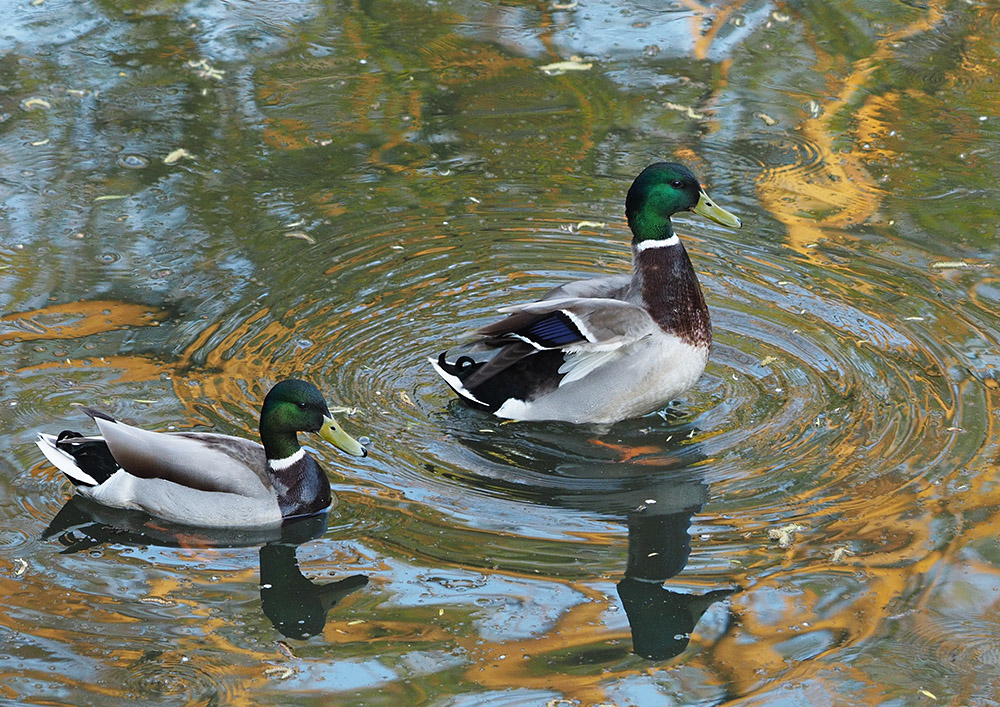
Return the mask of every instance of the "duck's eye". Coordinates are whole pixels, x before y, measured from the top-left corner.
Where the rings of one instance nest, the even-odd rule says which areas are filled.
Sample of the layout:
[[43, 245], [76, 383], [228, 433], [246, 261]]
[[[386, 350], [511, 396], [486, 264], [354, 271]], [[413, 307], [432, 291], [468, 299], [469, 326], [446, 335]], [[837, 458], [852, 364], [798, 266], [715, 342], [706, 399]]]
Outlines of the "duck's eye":
[[682, 181], [680, 180], [675, 180], [671, 182], [671, 186], [677, 189], [681, 189], [684, 185]]
[[307, 408], [307, 403], [301, 401], [296, 403], [299, 408], [303, 410]]

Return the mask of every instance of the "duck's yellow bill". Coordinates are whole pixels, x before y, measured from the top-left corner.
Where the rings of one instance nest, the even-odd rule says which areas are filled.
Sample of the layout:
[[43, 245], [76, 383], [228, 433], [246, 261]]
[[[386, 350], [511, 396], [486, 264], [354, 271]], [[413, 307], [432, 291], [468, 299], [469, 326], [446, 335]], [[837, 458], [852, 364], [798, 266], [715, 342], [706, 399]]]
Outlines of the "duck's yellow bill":
[[702, 188], [698, 202], [691, 210], [719, 224], [732, 228], [739, 229], [742, 225], [741, 220], [733, 214], [719, 206], [708, 196]]
[[365, 457], [368, 453], [365, 447], [352, 437], [345, 432], [334, 418], [330, 416], [324, 416], [323, 425], [317, 433], [324, 439], [346, 453], [356, 456]]

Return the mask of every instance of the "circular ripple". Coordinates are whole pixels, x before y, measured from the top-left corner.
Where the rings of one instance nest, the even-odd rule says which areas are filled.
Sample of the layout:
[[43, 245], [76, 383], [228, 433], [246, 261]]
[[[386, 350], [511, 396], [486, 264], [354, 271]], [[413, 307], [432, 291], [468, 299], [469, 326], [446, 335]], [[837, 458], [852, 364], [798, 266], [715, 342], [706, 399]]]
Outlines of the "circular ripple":
[[[362, 463], [320, 451], [331, 464], [362, 484], [390, 490], [473, 525], [492, 524], [507, 513], [536, 532], [563, 533], [567, 526], [609, 513], [619, 516], [644, 501], [642, 489], [656, 488], [666, 498], [671, 480], [711, 486], [718, 512], [756, 513], [762, 523], [788, 516], [790, 497], [813, 514], [866, 502], [854, 489], [893, 476], [892, 493], [948, 473], [978, 452], [982, 434], [962, 434], [967, 408], [982, 403], [982, 391], [969, 385], [960, 360], [942, 340], [973, 336], [978, 329], [931, 294], [903, 295], [908, 283], [926, 274], [895, 259], [859, 258], [833, 243], [803, 252], [760, 243], [699, 221], [683, 221], [686, 239], [714, 316], [716, 344], [707, 372], [697, 386], [658, 414], [608, 427], [573, 426], [557, 423], [505, 423], [460, 405], [425, 360], [468, 339], [469, 332], [494, 318], [501, 305], [536, 298], [551, 286], [572, 279], [628, 270], [629, 255], [624, 224], [579, 228], [575, 219], [532, 220], [514, 203], [504, 212], [412, 215], [387, 224], [356, 225], [350, 238], [325, 240], [307, 248], [308, 269], [292, 274], [273, 291], [309, 292], [309, 296], [290, 302], [269, 301], [236, 317], [205, 340], [197, 357], [220, 363], [225, 374], [211, 377], [195, 391], [216, 402], [215, 415], [234, 406], [234, 419], [252, 420], [266, 385], [290, 374], [315, 379], [333, 403], [358, 408], [347, 429], [373, 438], [374, 454]], [[322, 295], [324, 282], [346, 297], [335, 301]], [[251, 371], [260, 378], [249, 383], [238, 372]], [[551, 514], [554, 504], [577, 514]]]
[[234, 688], [221, 666], [197, 664], [186, 658], [148, 650], [140, 659], [121, 672], [120, 677], [122, 693], [129, 699], [146, 700], [207, 701], [225, 703]]

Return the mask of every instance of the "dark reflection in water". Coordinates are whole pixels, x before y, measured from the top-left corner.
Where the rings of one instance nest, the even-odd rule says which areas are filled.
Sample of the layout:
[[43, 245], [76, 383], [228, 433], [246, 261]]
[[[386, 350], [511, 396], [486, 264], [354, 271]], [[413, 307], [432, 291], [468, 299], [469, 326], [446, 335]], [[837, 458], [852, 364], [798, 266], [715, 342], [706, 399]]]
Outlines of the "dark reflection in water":
[[77, 552], [107, 543], [136, 546], [151, 545], [166, 547], [204, 548], [247, 547], [260, 545], [260, 590], [262, 610], [278, 631], [288, 638], [305, 639], [322, 633], [329, 612], [343, 597], [368, 584], [366, 575], [356, 574], [334, 582], [316, 583], [305, 577], [300, 570], [296, 554], [299, 545], [322, 536], [327, 529], [328, 513], [294, 520], [274, 529], [202, 529], [170, 525], [139, 512], [107, 508], [75, 494], [62, 508], [43, 533], [43, 538], [55, 538], [65, 546], [63, 553]]
[[730, 596], [735, 589], [719, 589], [700, 595], [677, 592], [663, 586], [664, 582], [680, 573], [686, 565], [690, 551], [690, 537], [688, 533], [691, 517], [700, 508], [692, 508], [674, 513], [636, 513], [628, 515], [628, 563], [624, 578], [617, 584], [617, 591], [628, 617], [635, 652], [643, 657], [656, 660], [668, 659], [679, 655], [688, 645], [691, 633], [704, 613], [715, 603]]
[[[679, 574], [687, 565], [691, 549], [689, 530], [692, 516], [701, 510], [708, 497], [708, 485], [703, 481], [704, 467], [693, 465], [704, 458], [695, 445], [609, 446], [603, 442], [596, 448], [624, 457], [627, 461], [595, 459], [594, 439], [558, 425], [544, 428], [529, 425], [520, 427], [530, 435], [532, 444], [526, 448], [516, 436], [476, 434], [467, 429], [460, 441], [486, 465], [473, 472], [467, 482], [496, 490], [499, 486], [525, 496], [526, 489], [537, 503], [611, 515], [625, 520], [628, 530], [627, 564], [623, 578], [617, 583], [617, 591], [628, 618], [635, 653], [647, 659], [667, 660], [683, 653], [699, 620], [712, 605], [736, 592], [734, 588], [719, 589], [698, 595], [665, 588], [663, 583]], [[520, 469], [507, 468], [500, 479], [490, 473], [498, 471], [489, 460], [510, 460], [512, 448], [521, 450]], [[682, 441], [696, 431], [688, 425], [678, 425], [673, 436]]]
[[262, 610], [279, 632], [290, 638], [302, 639], [321, 634], [330, 609], [348, 594], [367, 585], [369, 581], [365, 575], [356, 574], [334, 582], [322, 584], [311, 581], [301, 573], [296, 556], [296, 545], [282, 542], [263, 545], [260, 550], [260, 566]]

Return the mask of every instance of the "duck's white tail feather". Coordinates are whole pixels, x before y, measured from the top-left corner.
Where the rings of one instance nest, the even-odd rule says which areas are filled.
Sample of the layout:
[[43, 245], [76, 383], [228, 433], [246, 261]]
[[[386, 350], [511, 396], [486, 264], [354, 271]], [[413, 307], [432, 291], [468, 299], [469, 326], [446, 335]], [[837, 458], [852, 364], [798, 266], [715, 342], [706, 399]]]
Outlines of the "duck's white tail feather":
[[80, 468], [73, 457], [56, 446], [56, 436], [40, 432], [36, 444], [48, 461], [70, 478], [74, 483], [95, 486], [99, 485], [97, 480]]

